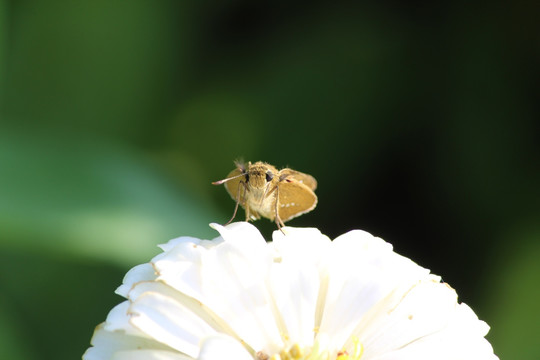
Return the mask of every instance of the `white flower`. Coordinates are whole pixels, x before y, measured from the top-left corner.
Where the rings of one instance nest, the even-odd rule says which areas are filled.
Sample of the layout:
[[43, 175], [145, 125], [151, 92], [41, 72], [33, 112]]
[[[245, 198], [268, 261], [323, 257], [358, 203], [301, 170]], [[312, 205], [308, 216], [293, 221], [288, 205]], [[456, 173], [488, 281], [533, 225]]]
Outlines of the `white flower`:
[[363, 231], [351, 231], [331, 241], [316, 229], [287, 227], [273, 233], [273, 242], [266, 243], [256, 228], [248, 223], [240, 222], [225, 226], [211, 224], [222, 235], [211, 241], [182, 236], [161, 246], [164, 252], [147, 264], [137, 266], [128, 272], [117, 293], [128, 299], [112, 309], [104, 323], [98, 326], [92, 339], [92, 345], [82, 357], [87, 360], [116, 359], [308, 359], [381, 359], [496, 359], [491, 346], [484, 338], [489, 329], [466, 304], [458, 304], [456, 292], [439, 278], [410, 260], [393, 252], [390, 244]]

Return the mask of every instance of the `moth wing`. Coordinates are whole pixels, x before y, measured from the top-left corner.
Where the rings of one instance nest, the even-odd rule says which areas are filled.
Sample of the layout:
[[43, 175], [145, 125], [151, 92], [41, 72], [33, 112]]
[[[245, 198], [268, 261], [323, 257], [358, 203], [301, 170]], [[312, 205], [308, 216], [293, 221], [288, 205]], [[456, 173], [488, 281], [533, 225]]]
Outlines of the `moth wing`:
[[[232, 179], [228, 181], [224, 184], [227, 191], [230, 195], [235, 201], [237, 200], [238, 192], [241, 191], [241, 195], [242, 194], [240, 182], [244, 180], [244, 176], [239, 176], [244, 172], [239, 168], [237, 168], [230, 172], [227, 176], [227, 178], [231, 178], [237, 176], [237, 177]], [[244, 200], [242, 196], [239, 200], [240, 204], [244, 205]]]
[[280, 219], [284, 222], [308, 212], [314, 209], [317, 204], [317, 197], [310, 187], [309, 187], [303, 183], [290, 178], [287, 178], [278, 184], [279, 188], [277, 210]]
[[279, 173], [281, 178], [286, 179], [291, 179], [306, 185], [309, 188], [314, 191], [317, 187], [317, 183], [316, 179], [312, 176], [298, 171], [286, 168], [287, 169], [282, 169]]

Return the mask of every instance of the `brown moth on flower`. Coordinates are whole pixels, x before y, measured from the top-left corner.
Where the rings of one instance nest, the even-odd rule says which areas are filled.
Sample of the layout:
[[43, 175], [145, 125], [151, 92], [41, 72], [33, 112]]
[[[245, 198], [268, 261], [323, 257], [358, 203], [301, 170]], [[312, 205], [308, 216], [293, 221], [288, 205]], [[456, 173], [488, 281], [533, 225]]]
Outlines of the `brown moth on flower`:
[[245, 209], [246, 221], [258, 219], [262, 216], [276, 222], [278, 228], [284, 227], [284, 222], [315, 209], [317, 202], [317, 197], [314, 192], [317, 186], [316, 180], [310, 175], [287, 168], [278, 171], [274, 166], [263, 162], [250, 163], [235, 162], [236, 168], [228, 174], [227, 178], [214, 182], [214, 185], [224, 184], [227, 191], [236, 202], [235, 210], [232, 217], [227, 224], [234, 220], [239, 204]]

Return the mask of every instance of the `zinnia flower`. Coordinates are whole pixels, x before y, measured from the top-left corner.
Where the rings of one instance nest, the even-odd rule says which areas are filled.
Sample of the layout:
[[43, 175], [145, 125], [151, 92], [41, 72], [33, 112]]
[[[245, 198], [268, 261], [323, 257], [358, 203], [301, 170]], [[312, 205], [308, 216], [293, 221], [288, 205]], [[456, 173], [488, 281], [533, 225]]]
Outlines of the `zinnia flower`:
[[255, 227], [245, 221], [226, 226], [210, 225], [222, 235], [210, 241], [183, 236], [160, 246], [163, 252], [147, 264], [136, 266], [128, 272], [117, 292], [128, 300], [113, 308], [104, 323], [98, 326], [92, 339], [92, 345], [82, 357], [87, 360], [116, 359], [237, 359], [337, 359], [342, 360], [439, 359], [497, 359], [488, 341], [484, 337], [490, 328], [465, 304], [457, 302], [457, 293], [428, 270], [393, 252], [391, 244], [358, 229], [347, 233], [332, 241], [316, 229], [285, 227], [284, 232], [274, 231], [273, 242], [267, 243]]

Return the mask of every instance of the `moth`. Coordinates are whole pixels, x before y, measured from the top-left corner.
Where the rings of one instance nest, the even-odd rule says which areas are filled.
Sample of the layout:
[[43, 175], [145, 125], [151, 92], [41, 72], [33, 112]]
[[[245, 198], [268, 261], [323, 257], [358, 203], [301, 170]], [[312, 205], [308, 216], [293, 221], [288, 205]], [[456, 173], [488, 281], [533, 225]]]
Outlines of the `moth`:
[[264, 217], [274, 221], [279, 228], [283, 227], [286, 221], [306, 213], [314, 209], [317, 204], [317, 197], [314, 192], [317, 186], [317, 181], [310, 175], [287, 168], [278, 171], [274, 166], [260, 161], [253, 163], [235, 162], [236, 168], [228, 174], [227, 178], [211, 183], [215, 185], [225, 184], [226, 189], [236, 203], [233, 215], [227, 224], [235, 218], [239, 205], [245, 209], [246, 221], [258, 219]]

